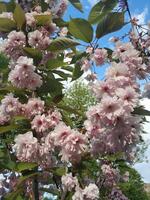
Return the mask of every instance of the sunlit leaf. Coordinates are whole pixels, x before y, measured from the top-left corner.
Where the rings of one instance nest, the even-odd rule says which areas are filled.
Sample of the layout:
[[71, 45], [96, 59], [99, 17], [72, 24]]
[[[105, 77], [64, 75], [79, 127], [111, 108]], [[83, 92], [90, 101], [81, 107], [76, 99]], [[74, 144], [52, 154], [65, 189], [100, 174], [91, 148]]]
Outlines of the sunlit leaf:
[[113, 8], [117, 5], [118, 0], [107, 0], [103, 1], [99, 1], [91, 10], [88, 18], [89, 22], [93, 24], [97, 23], [101, 20], [102, 20], [104, 16], [105, 16], [110, 12], [114, 9]]
[[19, 4], [16, 4], [16, 7], [14, 12], [13, 17], [16, 22], [18, 28], [21, 30], [26, 21], [25, 14], [23, 10]]
[[68, 29], [71, 34], [76, 38], [85, 41], [83, 42], [87, 42], [87, 43], [92, 41], [93, 37], [93, 29], [89, 22], [87, 20], [79, 18], [74, 18], [76, 19], [72, 19], [69, 23]]
[[124, 18], [124, 13], [122, 12], [123, 13], [113, 12], [115, 13], [110, 13], [101, 20], [102, 21], [98, 24], [96, 32], [96, 37], [99, 38], [100, 38], [105, 35], [116, 31], [120, 29], [125, 25]]
[[49, 46], [47, 50], [52, 51], [60, 51], [65, 50], [72, 47], [79, 45], [79, 43], [71, 39], [67, 38], [58, 38], [54, 40], [53, 40]]
[[15, 21], [7, 18], [0, 18], [0, 31], [3, 32], [9, 32], [15, 29], [16, 29], [16, 25]]

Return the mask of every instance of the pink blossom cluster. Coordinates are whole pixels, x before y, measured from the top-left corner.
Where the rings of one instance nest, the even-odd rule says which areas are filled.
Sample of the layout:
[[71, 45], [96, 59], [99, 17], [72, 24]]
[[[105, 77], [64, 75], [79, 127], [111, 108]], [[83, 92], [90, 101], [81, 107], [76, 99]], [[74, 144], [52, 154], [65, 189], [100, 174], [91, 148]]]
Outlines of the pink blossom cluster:
[[76, 130], [74, 130], [67, 126], [62, 122], [57, 125], [52, 133], [51, 133], [54, 140], [55, 147], [56, 146], [57, 146], [61, 148], [60, 155], [62, 156], [61, 159], [63, 161], [79, 162], [83, 153], [86, 151], [87, 151], [87, 138], [82, 134]]
[[35, 72], [36, 68], [33, 64], [33, 59], [26, 57], [20, 56], [22, 57], [19, 57], [14, 68], [14, 70], [13, 68], [9, 74], [8, 80], [12, 83], [12, 85], [18, 88], [28, 89], [30, 90], [34, 90], [38, 87], [41, 87], [42, 83], [42, 79], [40, 75]]
[[91, 151], [95, 154], [99, 153], [103, 155], [110, 153], [123, 152], [127, 155], [129, 152], [131, 147], [139, 140], [140, 124], [140, 120], [137, 116], [133, 116], [132, 113], [135, 107], [137, 107], [139, 102], [139, 94], [138, 85], [136, 81], [139, 76], [138, 67], [141, 63], [141, 57], [139, 57], [139, 52], [133, 48], [132, 44], [117, 44], [116, 48], [113, 54], [113, 57], [120, 60], [120, 63], [112, 62], [106, 73], [106, 79], [103, 81], [98, 81], [92, 84], [92, 90], [95, 95], [100, 102], [95, 106], [91, 107], [87, 113], [87, 121], [85, 121], [85, 126], [87, 131], [87, 135], [91, 140]]
[[13, 31], [9, 33], [6, 40], [5, 40], [1, 50], [2, 51], [13, 60], [17, 61], [16, 60], [21, 56], [24, 55], [23, 51], [23, 47], [25, 47], [26, 43], [26, 38], [25, 34], [21, 31], [17, 32], [18, 31]]
[[113, 188], [110, 195], [109, 194], [109, 199], [112, 200], [128, 200], [128, 198], [123, 194], [121, 190], [117, 188]]
[[73, 173], [68, 173], [70, 174], [63, 175], [61, 179], [62, 185], [64, 188], [64, 190], [69, 191], [73, 191], [71, 190], [75, 189], [75, 187], [77, 187], [79, 185], [77, 177], [73, 177], [72, 174]]
[[107, 164], [103, 164], [101, 167], [102, 173], [104, 177], [104, 181], [103, 185], [107, 188], [112, 188], [115, 184], [116, 186], [116, 184], [119, 180], [119, 170], [113, 168], [109, 165]]
[[99, 198], [99, 188], [94, 183], [90, 183], [90, 184], [83, 189], [82, 189], [78, 186], [76, 187], [74, 195], [72, 196], [72, 200], [98, 200]]
[[19, 101], [17, 97], [16, 99], [12, 93], [11, 93], [7, 95], [1, 100], [0, 111], [0, 125], [4, 125], [6, 123], [10, 121], [11, 117], [16, 116], [14, 115], [19, 115], [20, 113], [21, 107], [22, 109], [22, 105]]
[[18, 159], [18, 160], [26, 162], [37, 162], [41, 167], [46, 168], [52, 166], [53, 162], [52, 153], [53, 148], [53, 144], [51, 136], [48, 134], [47, 136], [43, 137], [39, 140], [35, 137], [33, 136], [33, 132], [29, 131], [28, 133], [22, 134], [17, 135], [15, 139], [15, 144], [13, 147], [14, 150]]
[[88, 59], [82, 59], [82, 65], [81, 69], [84, 71], [88, 71], [91, 67], [94, 62], [96, 66], [100, 66], [104, 64], [108, 59], [108, 54], [106, 49], [102, 48], [103, 49], [97, 48], [94, 50], [93, 48], [89, 47], [88, 47], [86, 51], [86, 53], [88, 53], [90, 55]]
[[45, 3], [49, 4], [49, 6], [51, 10], [51, 12], [52, 12], [54, 17], [56, 18], [61, 17], [63, 16], [66, 10], [68, 5], [68, 1], [66, 0], [45, 0]]

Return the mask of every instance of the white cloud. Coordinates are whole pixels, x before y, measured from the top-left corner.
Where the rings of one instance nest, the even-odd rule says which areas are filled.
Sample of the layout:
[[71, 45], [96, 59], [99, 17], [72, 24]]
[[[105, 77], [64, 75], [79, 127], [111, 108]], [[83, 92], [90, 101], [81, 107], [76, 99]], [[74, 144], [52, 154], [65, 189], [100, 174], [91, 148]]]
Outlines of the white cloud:
[[92, 6], [96, 4], [99, 0], [88, 0], [89, 4]]
[[141, 24], [145, 24], [146, 22], [145, 23], [148, 12], [148, 8], [146, 6], [143, 11], [144, 12], [138, 13], [136, 13], [132, 16], [138, 19], [139, 20], [138, 23]]

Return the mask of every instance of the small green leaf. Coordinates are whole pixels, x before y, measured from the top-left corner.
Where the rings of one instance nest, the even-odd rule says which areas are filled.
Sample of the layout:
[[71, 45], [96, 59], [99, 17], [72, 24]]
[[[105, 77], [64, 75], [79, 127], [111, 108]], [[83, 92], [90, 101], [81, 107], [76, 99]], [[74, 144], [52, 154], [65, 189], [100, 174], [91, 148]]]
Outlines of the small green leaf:
[[19, 162], [21, 163], [17, 163], [16, 167], [16, 171], [19, 172], [21, 172], [25, 170], [31, 170], [36, 167], [37, 167], [37, 164], [35, 163], [23, 162]]
[[72, 78], [72, 82], [73, 81], [77, 79], [82, 76], [83, 72], [83, 70], [81, 70], [81, 66], [80, 62], [77, 62], [75, 65], [73, 72]]
[[5, 12], [7, 12], [7, 8], [5, 4], [0, 2], [0, 13]]
[[0, 134], [1, 134], [11, 131], [16, 130], [18, 127], [18, 125], [14, 124], [13, 125], [3, 126], [0, 127]]
[[26, 21], [25, 14], [23, 10], [19, 4], [16, 4], [16, 7], [14, 12], [13, 17], [16, 22], [18, 28], [21, 30]]
[[67, 38], [60, 38], [62, 37], [58, 38], [52, 41], [47, 50], [52, 51], [56, 51], [54, 52], [59, 51], [66, 50], [66, 49], [79, 45], [79, 43], [71, 39]]
[[87, 20], [79, 18], [74, 18], [76, 19], [72, 19], [69, 23], [68, 29], [71, 34], [76, 38], [88, 43], [89, 42], [91, 42], [93, 38], [93, 29], [89, 22]]
[[83, 12], [82, 8], [83, 9], [81, 2], [80, 4], [80, 0], [69, 0], [70, 3], [77, 9], [82, 12]]
[[120, 29], [125, 25], [124, 18], [124, 12], [120, 13], [116, 12], [112, 13], [110, 13], [106, 16], [104, 17], [102, 21], [98, 24], [96, 32], [96, 37], [99, 38], [100, 38], [105, 35], [116, 31]]
[[63, 60], [54, 59], [50, 59], [46, 64], [46, 68], [52, 70], [52, 69], [56, 69], [56, 68], [68, 65], [68, 64], [62, 61]]
[[66, 174], [66, 168], [62, 167], [60, 168], [58, 168], [54, 169], [53, 173], [58, 176], [62, 176]]
[[52, 98], [56, 98], [55, 97], [62, 94], [63, 85], [57, 80], [51, 72], [49, 72], [48, 74], [47, 72], [47, 76], [48, 77], [44, 78], [44, 82], [42, 86], [40, 86], [42, 87], [38, 89], [38, 92], [39, 96], [44, 95], [50, 94]]
[[136, 108], [135, 109], [133, 113], [134, 114], [145, 116], [150, 116], [150, 111], [149, 111], [143, 108], [145, 107], [141, 106]]
[[96, 4], [91, 10], [88, 18], [89, 22], [93, 24], [98, 23], [101, 19], [102, 21], [103, 17], [107, 15], [107, 14], [113, 10], [113, 9], [117, 4], [118, 0], [104, 0], [106, 1], [101, 1]]
[[26, 47], [25, 46], [24, 51], [29, 57], [30, 57], [34, 59], [35, 64], [39, 64], [37, 63], [40, 62], [42, 58], [42, 54], [40, 50], [34, 48]]
[[15, 21], [7, 18], [0, 18], [0, 32], [9, 32], [15, 29], [16, 29], [16, 25]]
[[37, 25], [41, 26], [45, 25], [49, 25], [51, 22], [51, 15], [37, 15], [33, 17], [36, 19], [37, 23]]
[[67, 74], [62, 71], [58, 70], [53, 70], [52, 72], [55, 74], [59, 75], [61, 77], [65, 80], [67, 80], [70, 76], [71, 78], [71, 74]]

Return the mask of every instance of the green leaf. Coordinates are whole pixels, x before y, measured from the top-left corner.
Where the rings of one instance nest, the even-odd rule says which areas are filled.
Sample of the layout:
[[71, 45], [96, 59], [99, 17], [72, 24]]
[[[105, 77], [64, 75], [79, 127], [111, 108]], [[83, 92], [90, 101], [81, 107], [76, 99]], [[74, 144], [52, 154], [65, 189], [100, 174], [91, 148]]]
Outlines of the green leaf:
[[52, 69], [56, 69], [56, 68], [68, 65], [68, 64], [62, 61], [63, 60], [54, 59], [50, 59], [46, 64], [46, 68], [52, 70]]
[[81, 66], [80, 62], [77, 62], [75, 65], [73, 72], [72, 78], [72, 82], [73, 81], [77, 79], [82, 76], [83, 72], [83, 70], [81, 70]]
[[13, 125], [1, 126], [0, 129], [0, 134], [1, 134], [11, 131], [16, 130], [18, 127], [18, 125], [14, 124]]
[[41, 26], [45, 25], [49, 25], [51, 22], [51, 15], [37, 15], [33, 17], [36, 19], [37, 23], [37, 25]]
[[83, 12], [82, 8], [83, 9], [81, 2], [80, 4], [80, 0], [69, 0], [70, 3], [76, 8], [80, 11]]
[[141, 106], [136, 108], [135, 109], [133, 113], [134, 114], [145, 116], [150, 116], [150, 111], [149, 111], [143, 108], [145, 107]]
[[67, 22], [60, 18], [56, 18], [52, 20], [54, 21], [53, 22], [59, 27], [68, 27], [68, 22]]
[[99, 38], [100, 38], [105, 35], [116, 31], [120, 29], [125, 25], [124, 18], [124, 12], [120, 13], [114, 12], [115, 13], [110, 13], [106, 16], [104, 17], [102, 21], [98, 24], [96, 32], [96, 37]]
[[79, 45], [79, 43], [71, 39], [67, 38], [60, 38], [62, 37], [58, 38], [52, 41], [47, 50], [51, 51], [55, 51], [55, 52], [64, 50], [75, 46]]
[[25, 14], [23, 10], [19, 4], [16, 4], [16, 7], [14, 12], [13, 17], [16, 22], [18, 29], [20, 29], [21, 30], [26, 21]]
[[0, 13], [5, 12], [7, 12], [7, 8], [5, 4], [0, 2]]
[[71, 64], [78, 62], [77, 61], [82, 59], [82, 58], [87, 56], [88, 54], [85, 52], [79, 52], [75, 55], [74, 55], [71, 61]]
[[67, 74], [62, 71], [58, 70], [53, 70], [52, 72], [58, 75], [64, 79], [65, 80], [67, 80], [70, 76], [71, 78], [71, 74]]
[[37, 168], [37, 164], [35, 163], [23, 162], [19, 162], [21, 163], [17, 163], [16, 167], [16, 171], [19, 172], [21, 172], [25, 170], [31, 170], [35, 168], [36, 166]]
[[66, 168], [64, 167], [60, 167], [62, 168], [55, 168], [53, 172], [54, 174], [58, 176], [62, 176], [66, 174]]
[[93, 29], [89, 22], [87, 20], [79, 18], [74, 18], [76, 19], [72, 19], [69, 23], [68, 29], [71, 34], [76, 38], [88, 43], [92, 41], [93, 37]]
[[27, 55], [28, 56], [34, 59], [35, 64], [38, 64], [40, 62], [42, 58], [42, 54], [40, 50], [34, 48], [26, 47], [23, 49], [24, 51]]
[[7, 18], [0, 18], [0, 31], [3, 32], [9, 32], [15, 29], [16, 29], [16, 25], [15, 21]]
[[9, 59], [2, 53], [0, 53], [0, 72], [2, 69], [6, 69], [8, 67], [9, 63]]
[[89, 22], [93, 24], [98, 23], [101, 19], [102, 21], [103, 17], [107, 15], [107, 14], [113, 10], [113, 9], [117, 4], [118, 0], [104, 0], [106, 1], [101, 1], [96, 4], [91, 10], [88, 18]]
[[44, 78], [44, 82], [42, 86], [40, 86], [42, 87], [38, 89], [38, 92], [39, 96], [44, 95], [50, 94], [52, 98], [56, 98], [55, 97], [62, 94], [62, 90], [63, 86], [54, 76], [50, 71], [48, 74], [47, 72], [47, 76], [48, 77]]

